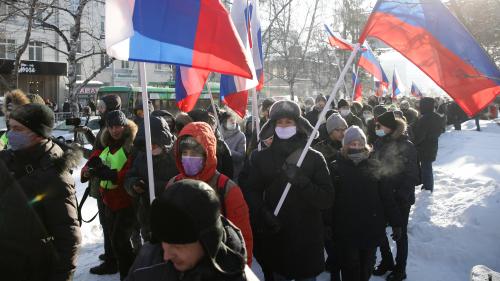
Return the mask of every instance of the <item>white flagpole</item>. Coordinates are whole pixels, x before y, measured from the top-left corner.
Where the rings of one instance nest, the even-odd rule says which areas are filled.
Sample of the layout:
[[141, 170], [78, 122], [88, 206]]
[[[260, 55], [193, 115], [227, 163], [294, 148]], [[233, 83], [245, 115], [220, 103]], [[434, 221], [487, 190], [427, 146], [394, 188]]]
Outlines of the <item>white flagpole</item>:
[[[339, 78], [335, 85], [325, 106], [319, 116], [318, 121], [315, 125], [314, 129], [307, 142], [303, 150], [297, 163], [297, 168], [301, 166], [304, 160], [308, 150], [312, 143], [318, 131], [321, 122], [319, 121], [324, 119], [327, 111], [330, 107], [335, 95], [338, 91], [341, 85], [341, 82], [344, 78], [358, 51], [359, 51], [360, 45], [359, 43], [356, 43], [354, 49], [349, 58], [341, 73]], [[291, 185], [292, 184], [288, 183], [287, 184], [284, 191], [275, 209], [274, 214], [276, 216], [278, 215], [290, 189]]]
[[[354, 101], [354, 97], [356, 89], [358, 78], [358, 72], [359, 68], [360, 67], [356, 68], [355, 77], [353, 88], [351, 99], [351, 101]], [[353, 68], [354, 70], [355, 66], [353, 63]]]
[[148, 185], [150, 198], [150, 202], [154, 201], [155, 196], [154, 177], [153, 171], [152, 152], [151, 135], [150, 126], [150, 115], [148, 102], [149, 98], [148, 97], [147, 86], [146, 67], [144, 62], [139, 62], [139, 68], [142, 90], [142, 100], [144, 116], [144, 128], [145, 132], [146, 152], [147, 159], [148, 181]]
[[252, 122], [253, 126], [252, 131], [254, 131], [255, 129], [256, 134], [256, 138], [259, 152], [261, 150], [261, 146], [259, 137], [260, 131], [260, 122], [258, 106], [258, 102], [257, 93], [255, 88], [253, 88], [252, 90], [251, 88], [252, 94]]

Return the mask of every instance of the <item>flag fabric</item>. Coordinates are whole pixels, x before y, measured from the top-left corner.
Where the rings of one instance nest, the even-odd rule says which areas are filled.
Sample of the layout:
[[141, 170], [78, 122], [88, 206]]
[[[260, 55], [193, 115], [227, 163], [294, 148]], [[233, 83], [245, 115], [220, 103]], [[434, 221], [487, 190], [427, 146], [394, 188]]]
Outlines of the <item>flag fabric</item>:
[[219, 0], [185, 0], [181, 1], [171, 0], [156, 1], [148, 0], [106, 0], [106, 19], [105, 23], [106, 33], [106, 47], [108, 55], [120, 60], [166, 63], [188, 66], [209, 70], [216, 72], [249, 78], [253, 78], [250, 64], [251, 56], [244, 51], [243, 45], [227, 12]]
[[392, 87], [392, 97], [393, 99], [397, 99], [397, 96], [404, 93], [404, 86], [396, 69], [395, 67], [393, 74]]
[[376, 57], [367, 43], [365, 42], [361, 51], [361, 55], [357, 65], [364, 68], [368, 72], [373, 75], [374, 79], [387, 87], [389, 84], [388, 79], [380, 63]]
[[422, 93], [421, 92], [414, 82], [412, 82], [411, 91], [412, 96], [419, 98], [423, 97]]
[[184, 112], [188, 112], [192, 110], [195, 106], [200, 96], [204, 86], [211, 71], [206, 70], [187, 67], [177, 66], [175, 79], [176, 79], [175, 85], [175, 89], [177, 106], [180, 110]]
[[377, 38], [398, 51], [430, 77], [433, 81], [452, 97], [469, 116], [473, 116], [491, 103], [500, 92], [500, 71], [483, 49], [463, 26], [439, 0], [402, 0], [398, 1], [386, 0], [378, 0], [359, 40], [361, 44], [368, 37]]
[[355, 71], [353, 66], [352, 72], [352, 76], [353, 92], [353, 96], [352, 100], [355, 101], [361, 101], [362, 99], [362, 84], [360, 80], [358, 79], [359, 77]]
[[220, 86], [220, 93], [221, 101], [229, 107], [241, 117], [245, 117], [248, 101], [248, 89], [259, 88], [259, 77], [256, 71], [255, 61], [261, 70], [259, 75], [263, 75], [262, 58], [262, 48], [260, 32], [260, 24], [257, 11], [258, 6], [256, 0], [234, 0], [231, 10], [231, 17], [235, 25], [236, 29], [243, 44], [245, 51], [253, 58], [250, 64], [254, 79], [247, 79], [239, 77], [226, 75], [221, 75]]
[[331, 46], [342, 50], [348, 50], [352, 51], [355, 49], [354, 48], [353, 44], [350, 43], [344, 39], [339, 36], [337, 36], [331, 31], [329, 27], [326, 24], [324, 25], [328, 35], [328, 40]]

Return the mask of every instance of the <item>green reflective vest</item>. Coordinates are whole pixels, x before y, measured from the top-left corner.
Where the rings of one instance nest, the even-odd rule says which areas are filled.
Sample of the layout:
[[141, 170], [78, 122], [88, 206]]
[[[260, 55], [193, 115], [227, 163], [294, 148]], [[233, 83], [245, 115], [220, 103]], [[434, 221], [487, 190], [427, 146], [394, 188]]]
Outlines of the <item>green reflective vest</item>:
[[5, 132], [0, 138], [0, 143], [4, 146], [2, 147], [6, 147], [8, 144], [7, 132]]
[[[127, 161], [127, 155], [122, 147], [113, 154], [110, 151], [108, 146], [100, 153], [99, 157], [106, 166], [113, 170], [120, 172], [125, 165]], [[105, 189], [114, 189], [119, 187], [110, 180], [100, 180], [100, 186]]]

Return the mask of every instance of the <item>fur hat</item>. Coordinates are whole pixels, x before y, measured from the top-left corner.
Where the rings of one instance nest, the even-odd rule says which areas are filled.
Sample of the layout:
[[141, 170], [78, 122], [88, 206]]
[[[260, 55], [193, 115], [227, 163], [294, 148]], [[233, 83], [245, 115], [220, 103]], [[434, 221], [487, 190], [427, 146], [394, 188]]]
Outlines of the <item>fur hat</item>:
[[115, 110], [121, 110], [121, 97], [115, 94], [108, 94], [110, 95], [106, 95], [101, 98], [102, 102], [104, 103], [106, 108], [106, 112], [109, 112]]
[[17, 107], [27, 104], [31, 103], [30, 102], [29, 98], [19, 89], [15, 89], [7, 93], [6, 94], [4, 98], [4, 102], [2, 110], [3, 110], [4, 114], [8, 114], [7, 113], [12, 111]]
[[345, 106], [349, 107], [349, 103], [344, 99], [340, 99], [337, 105], [337, 106], [340, 110], [341, 107], [345, 107]]
[[377, 117], [377, 122], [384, 126], [393, 130], [396, 130], [398, 124], [395, 117], [394, 112], [390, 111], [388, 111]]
[[[295, 120], [297, 128], [297, 131], [305, 134], [310, 137], [314, 129], [307, 119], [302, 116], [300, 108], [298, 104], [292, 101], [286, 100], [282, 100], [273, 104], [271, 108], [270, 107], [269, 119], [264, 125], [261, 130], [259, 137], [262, 141], [274, 135], [276, 121], [282, 118], [289, 118]], [[319, 135], [317, 134], [315, 138]]]
[[387, 109], [382, 105], [375, 105], [377, 106], [373, 107], [373, 114], [375, 118], [381, 115], [386, 112], [387, 112]]
[[50, 108], [45, 105], [39, 104], [33, 103], [35, 104], [26, 104], [16, 108], [11, 114], [9, 118], [17, 121], [25, 126], [38, 135], [46, 138], [50, 138], [54, 124], [55, 117], [53, 112]]
[[340, 128], [347, 128], [348, 126], [347, 122], [342, 117], [340, 114], [336, 113], [334, 113], [327, 119], [326, 124], [326, 128], [329, 135], [333, 130]]

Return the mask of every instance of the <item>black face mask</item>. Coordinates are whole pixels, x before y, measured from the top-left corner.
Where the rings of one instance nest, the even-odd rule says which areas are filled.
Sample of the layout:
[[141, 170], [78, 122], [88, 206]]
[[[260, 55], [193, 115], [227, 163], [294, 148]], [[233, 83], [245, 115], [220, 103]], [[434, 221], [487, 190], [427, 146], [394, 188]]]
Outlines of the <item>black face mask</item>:
[[348, 155], [352, 154], [356, 154], [361, 153], [367, 150], [363, 149], [348, 149], [347, 152]]

